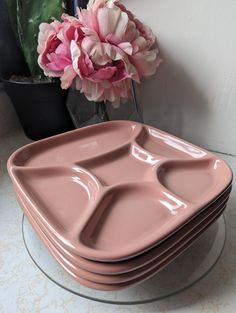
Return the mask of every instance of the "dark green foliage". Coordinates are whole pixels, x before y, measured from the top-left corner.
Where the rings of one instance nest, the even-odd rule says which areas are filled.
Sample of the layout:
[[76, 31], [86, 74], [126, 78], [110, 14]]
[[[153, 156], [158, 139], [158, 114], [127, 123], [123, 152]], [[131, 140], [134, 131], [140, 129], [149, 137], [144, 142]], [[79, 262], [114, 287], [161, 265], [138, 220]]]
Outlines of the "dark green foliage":
[[42, 75], [42, 72], [38, 65], [37, 61], [38, 57], [37, 48], [37, 40], [39, 29], [39, 25], [43, 22], [49, 22], [53, 20], [53, 18], [60, 19], [61, 15], [64, 11], [64, 2], [61, 0], [5, 0], [8, 7], [10, 17], [13, 29], [19, 41], [26, 61], [29, 67], [32, 76]]

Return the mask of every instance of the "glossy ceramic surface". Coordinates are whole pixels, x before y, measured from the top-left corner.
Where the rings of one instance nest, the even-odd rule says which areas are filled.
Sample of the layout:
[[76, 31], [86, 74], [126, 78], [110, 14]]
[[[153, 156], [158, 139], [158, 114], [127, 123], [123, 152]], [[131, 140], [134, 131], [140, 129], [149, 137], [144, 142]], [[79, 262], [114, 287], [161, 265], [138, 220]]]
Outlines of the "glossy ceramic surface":
[[[151, 269], [138, 277], [131, 280], [125, 282], [112, 284], [111, 282], [108, 284], [98, 283], [84, 278], [78, 275], [78, 269], [74, 269], [65, 259], [61, 257], [59, 253], [52, 248], [50, 241], [47, 241], [46, 237], [42, 236], [41, 238], [48, 249], [53, 256], [65, 271], [81, 284], [87, 287], [99, 290], [110, 291], [118, 290], [132, 286], [140, 283], [148, 279], [160, 271], [165, 267], [188, 248], [222, 213], [225, 208], [225, 205], [215, 212], [207, 219], [202, 223], [202, 227], [198, 229], [195, 235], [189, 236], [185, 243], [181, 245], [176, 247], [176, 249], [171, 251], [171, 253], [163, 258], [163, 262], [159, 262], [156, 266], [149, 268]], [[34, 228], [38, 224], [31, 223]]]
[[[66, 256], [50, 239], [42, 230], [38, 221], [33, 218], [23, 203], [20, 204], [24, 207], [24, 211], [31, 224], [53, 254], [56, 255], [63, 265], [73, 271], [78, 276], [96, 283], [109, 284], [116, 284], [130, 281], [143, 275], [164, 262], [167, 258], [170, 259], [171, 255], [175, 255], [176, 250], [180, 249], [192, 238], [201, 231], [202, 227], [217, 214], [225, 207], [228, 199], [227, 197], [211, 207], [207, 212], [203, 212], [197, 219], [185, 226], [185, 232], [177, 233], [172, 240], [168, 240], [160, 245], [159, 249], [156, 253], [155, 258], [150, 259], [147, 263], [147, 257], [146, 260], [146, 264], [138, 269], [130, 271], [124, 274], [110, 275], [106, 275], [105, 266], [109, 269], [110, 263], [104, 264], [104, 274], [96, 274], [85, 270], [80, 267], [79, 262], [75, 262], [75, 258]], [[133, 264], [135, 265], [135, 260], [133, 260]]]
[[201, 234], [198, 239], [184, 252], [169, 264], [165, 268], [149, 279], [128, 288], [112, 291], [102, 291], [89, 288], [79, 283], [68, 274], [48, 251], [46, 247], [32, 227], [24, 215], [22, 219], [22, 234], [26, 249], [31, 259], [45, 277], [49, 279], [59, 287], [74, 294], [87, 299], [106, 303], [119, 304], [140, 304], [159, 300], [180, 292], [190, 287], [209, 273], [218, 261], [222, 252], [224, 246], [226, 234], [224, 217], [222, 216]]
[[96, 125], [77, 130], [37, 142], [21, 148], [12, 155], [8, 163], [8, 169], [17, 191], [33, 208], [64, 247], [71, 252], [92, 260], [109, 261], [115, 261], [127, 259], [144, 252], [157, 244], [172, 233], [208, 204], [228, 186], [232, 179], [232, 173], [228, 166], [211, 153], [170, 135], [151, 127], [128, 121], [116, 121]]
[[231, 188], [230, 188], [225, 192], [210, 206], [191, 221], [184, 226], [177, 232], [170, 237], [165, 240], [164, 242], [149, 250], [145, 253], [137, 256], [131, 259], [119, 262], [108, 262], [110, 263], [92, 261], [92, 260], [85, 259], [75, 254], [73, 254], [67, 250], [58, 242], [56, 237], [51, 233], [47, 227], [40, 218], [40, 217], [34, 214], [33, 212], [22, 199], [18, 196], [18, 200], [24, 212], [28, 218], [36, 223], [39, 228], [51, 242], [55, 247], [62, 255], [76, 266], [82, 269], [96, 274], [115, 275], [123, 274], [129, 272], [140, 269], [149, 264], [149, 263], [162, 257], [163, 254], [177, 244], [202, 222], [202, 221], [213, 213], [213, 211], [226, 202], [230, 193]]

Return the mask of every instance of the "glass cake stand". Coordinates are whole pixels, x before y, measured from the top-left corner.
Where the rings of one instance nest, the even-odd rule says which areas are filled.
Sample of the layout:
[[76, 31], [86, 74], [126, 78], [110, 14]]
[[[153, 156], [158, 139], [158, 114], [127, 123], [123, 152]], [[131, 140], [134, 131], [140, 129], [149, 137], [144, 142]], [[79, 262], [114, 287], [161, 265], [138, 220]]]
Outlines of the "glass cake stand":
[[23, 215], [22, 224], [22, 231], [24, 243], [27, 251], [29, 255], [37, 267], [52, 281], [69, 292], [88, 299], [111, 304], [140, 304], [160, 300], [180, 292], [188, 288], [197, 282], [207, 274], [214, 267], [222, 253], [224, 247], [226, 235], [226, 229], [224, 217], [222, 216], [203, 233], [196, 242], [164, 269], [151, 278], [141, 284], [118, 291], [99, 291], [82, 286], [66, 273], [50, 254], [33, 229], [27, 219]]

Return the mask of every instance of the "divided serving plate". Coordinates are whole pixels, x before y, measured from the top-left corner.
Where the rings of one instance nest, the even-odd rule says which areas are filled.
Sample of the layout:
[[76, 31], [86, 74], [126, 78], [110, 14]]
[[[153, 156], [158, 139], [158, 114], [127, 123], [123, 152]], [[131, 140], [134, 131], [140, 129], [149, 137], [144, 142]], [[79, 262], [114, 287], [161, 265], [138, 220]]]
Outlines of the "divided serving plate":
[[207, 218], [210, 217], [215, 210], [221, 209], [221, 207], [226, 205], [231, 189], [230, 185], [225, 192], [206, 209], [202, 210], [197, 216], [185, 225], [177, 232], [170, 236], [160, 244], [149, 250], [147, 252], [130, 259], [118, 262], [98, 262], [86, 259], [70, 252], [64, 248], [50, 232], [47, 227], [39, 217], [33, 213], [30, 207], [18, 196], [18, 201], [27, 217], [32, 223], [36, 224], [40, 232], [44, 234], [47, 238], [63, 256], [64, 258], [69, 260], [78, 268], [92, 273], [110, 275], [110, 276], [124, 274], [138, 269], [142, 269], [151, 262], [161, 258], [166, 251], [171, 249], [186, 237]]
[[[150, 254], [145, 255], [146, 261], [142, 266], [135, 270], [136, 260], [139, 256], [130, 260], [130, 266], [133, 262], [134, 268], [131, 270], [123, 274], [116, 273], [112, 275], [106, 275], [109, 270], [109, 266], [114, 263], [109, 263], [103, 264], [104, 273], [92, 273], [81, 268], [79, 262], [73, 257], [69, 257], [62, 252], [42, 229], [39, 221], [33, 218], [25, 206], [25, 205], [21, 200], [20, 202], [29, 221], [48, 248], [60, 261], [59, 263], [73, 271], [77, 276], [97, 283], [108, 284], [117, 284], [130, 281], [139, 277], [160, 265], [168, 259], [178, 251], [182, 251], [182, 247], [186, 247], [187, 243], [192, 242], [191, 239], [197, 237], [207, 225], [210, 225], [212, 220], [213, 220], [222, 213], [227, 203], [228, 195], [215, 204], [207, 211], [202, 212], [199, 216], [180, 230], [177, 234], [166, 240], [166, 241], [154, 248], [155, 256], [151, 257]], [[148, 261], [147, 257], [151, 258]], [[108, 270], [106, 272], [106, 266]]]
[[11, 156], [8, 162], [8, 169], [13, 182], [16, 193], [31, 209], [33, 214], [40, 218], [60, 244], [71, 253], [90, 260], [112, 262], [130, 259], [151, 249], [182, 227], [221, 194], [232, 182], [232, 172], [225, 162], [219, 159], [211, 153], [166, 133], [149, 126], [129, 121], [112, 121], [79, 129], [30, 144], [19, 149]]

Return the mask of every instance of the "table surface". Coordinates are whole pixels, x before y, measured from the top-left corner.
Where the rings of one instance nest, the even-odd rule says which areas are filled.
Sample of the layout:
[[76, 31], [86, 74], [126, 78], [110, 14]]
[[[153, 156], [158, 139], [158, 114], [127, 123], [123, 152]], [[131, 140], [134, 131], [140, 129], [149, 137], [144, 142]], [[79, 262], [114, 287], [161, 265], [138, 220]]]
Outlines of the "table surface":
[[[149, 304], [128, 306], [104, 304], [87, 300], [74, 295], [56, 285], [44, 276], [41, 272], [32, 262], [25, 249], [22, 238], [21, 227], [22, 211], [16, 201], [10, 180], [6, 170], [6, 162], [10, 154], [16, 149], [29, 141], [21, 131], [16, 131], [2, 137], [0, 141], [0, 313], [29, 313], [60, 313], [64, 312], [77, 313], [87, 312], [92, 313], [105, 313], [109, 312], [118, 313], [165, 312], [216, 313], [220, 312], [229, 313], [235, 313], [236, 307], [236, 205], [235, 185], [234, 187], [225, 214], [227, 226], [227, 239], [225, 248], [221, 258], [213, 270], [203, 279], [195, 285], [186, 291], [162, 301], [156, 302]], [[230, 165], [235, 173], [236, 171], [236, 157], [222, 154], [218, 156], [226, 160]]]

